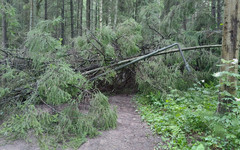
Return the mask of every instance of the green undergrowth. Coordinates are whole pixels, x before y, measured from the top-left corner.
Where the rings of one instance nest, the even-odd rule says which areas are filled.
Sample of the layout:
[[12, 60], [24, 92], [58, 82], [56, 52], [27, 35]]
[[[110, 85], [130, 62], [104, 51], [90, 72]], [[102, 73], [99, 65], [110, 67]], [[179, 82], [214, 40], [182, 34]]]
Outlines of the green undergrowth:
[[220, 115], [216, 113], [218, 101], [218, 90], [213, 85], [205, 84], [203, 88], [196, 85], [192, 88], [188, 89], [187, 91], [171, 90], [167, 97], [163, 99], [162, 94], [158, 92], [137, 96], [136, 99], [139, 105], [139, 109], [143, 120], [147, 121], [153, 131], [161, 136], [165, 144], [159, 144], [158, 149], [188, 149], [192, 150], [219, 149], [223, 149], [227, 150], [232, 149], [239, 149], [240, 145], [240, 129], [239, 131], [240, 118], [239, 114], [240, 110], [240, 102], [236, 102], [231, 106], [232, 112], [229, 112], [224, 115]]

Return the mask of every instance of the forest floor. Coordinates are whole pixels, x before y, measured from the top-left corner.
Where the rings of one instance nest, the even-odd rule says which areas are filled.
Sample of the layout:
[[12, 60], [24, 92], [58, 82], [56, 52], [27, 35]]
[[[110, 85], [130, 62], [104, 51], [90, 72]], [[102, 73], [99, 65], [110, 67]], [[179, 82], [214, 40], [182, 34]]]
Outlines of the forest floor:
[[[79, 150], [154, 150], [158, 143], [161, 143], [161, 138], [157, 136], [154, 136], [146, 123], [141, 121], [141, 117], [136, 111], [136, 105], [131, 100], [133, 96], [121, 95], [111, 96], [109, 99], [110, 104], [113, 106], [117, 106], [118, 117], [117, 124], [118, 122], [117, 128], [113, 130], [105, 131], [101, 132], [101, 135], [97, 136], [96, 138], [90, 139], [79, 148]], [[16, 141], [12, 143], [1, 146], [3, 144], [3, 140], [0, 140], [0, 146], [0, 150], [38, 150], [39, 148], [34, 144], [28, 144], [23, 141]]]

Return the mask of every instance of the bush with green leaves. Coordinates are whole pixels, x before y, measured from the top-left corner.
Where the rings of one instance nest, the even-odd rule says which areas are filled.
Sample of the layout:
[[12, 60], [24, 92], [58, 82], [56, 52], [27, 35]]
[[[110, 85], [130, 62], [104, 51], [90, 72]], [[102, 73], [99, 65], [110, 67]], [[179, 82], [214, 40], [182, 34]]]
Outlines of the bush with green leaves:
[[204, 149], [238, 149], [240, 145], [240, 132], [239, 127], [240, 119], [239, 114], [240, 106], [240, 102], [236, 101], [227, 106], [233, 111], [229, 111], [223, 115], [216, 113], [218, 103], [218, 86], [210, 85], [206, 83], [201, 83], [205, 87], [199, 86], [200, 83], [192, 88], [190, 88], [186, 91], [172, 90], [168, 93], [167, 97], [163, 99], [161, 92], [153, 93], [146, 95], [142, 95], [136, 98], [139, 104], [139, 109], [142, 115], [142, 119], [148, 122], [154, 132], [161, 135], [163, 140], [167, 145], [159, 145], [158, 149], [194, 149], [198, 147]]

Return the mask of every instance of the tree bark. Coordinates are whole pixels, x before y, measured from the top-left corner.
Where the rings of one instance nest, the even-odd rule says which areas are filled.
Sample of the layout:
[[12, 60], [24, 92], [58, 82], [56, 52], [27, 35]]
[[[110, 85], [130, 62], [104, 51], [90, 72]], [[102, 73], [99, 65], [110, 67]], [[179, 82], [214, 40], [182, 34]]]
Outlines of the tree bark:
[[8, 44], [7, 29], [7, 19], [5, 9], [7, 8], [5, 7], [6, 3], [5, 0], [2, 0], [2, 5], [4, 9], [2, 11], [2, 44], [3, 48], [8, 48]]
[[[228, 0], [224, 2], [224, 24], [223, 33], [222, 54], [222, 59], [229, 61], [233, 60], [234, 59], [238, 60], [239, 58], [240, 38], [240, 1], [238, 0]], [[236, 94], [237, 80], [238, 79], [230, 75], [226, 77], [226, 80], [231, 84], [229, 85], [225, 84], [224, 80], [222, 78], [220, 81], [220, 93], [226, 91], [232, 95], [234, 97]], [[219, 97], [219, 103], [218, 107], [217, 112], [222, 114], [226, 112], [227, 108], [226, 104], [229, 103], [233, 102], [225, 98], [228, 97], [220, 94]], [[232, 73], [238, 73], [238, 63], [226, 63], [221, 65], [221, 71], [226, 71]]]
[[77, 35], [79, 35], [79, 27], [80, 13], [80, 0], [77, 0], [77, 14], [76, 25], [77, 31]]
[[100, 0], [99, 3], [99, 19], [100, 29], [102, 29], [103, 25], [103, 0]]
[[220, 25], [222, 21], [222, 0], [217, 0], [217, 26], [219, 30], [221, 26], [222, 25]]
[[86, 21], [87, 29], [90, 30], [91, 28], [91, 7], [90, 3], [91, 5], [91, 0], [87, 0], [86, 3]]
[[112, 10], [111, 8], [112, 4], [112, 0], [109, 0], [108, 5], [108, 26], [111, 26], [112, 22], [111, 16]]
[[34, 0], [30, 0], [30, 19], [29, 30], [32, 30], [34, 22]]
[[83, 31], [83, 0], [80, 0], [80, 24], [79, 22], [80, 26], [79, 28], [80, 32], [79, 35], [82, 36], [83, 34], [82, 35]]
[[99, 28], [98, 27], [98, 11], [99, 1], [96, 1], [95, 6], [95, 29]]
[[118, 16], [118, 0], [115, 0], [115, 7], [114, 20], [114, 29], [116, 29]]
[[136, 22], [138, 19], [138, 10], [139, 4], [139, 0], [136, 0], [135, 5], [135, 17], [134, 15]]
[[62, 20], [61, 27], [61, 31], [62, 45], [65, 45], [65, 14], [64, 13], [65, 9], [65, 5], [64, 0], [62, 0], [62, 7], [61, 14]]
[[214, 20], [214, 24], [216, 21], [216, 0], [212, 0], [212, 6], [211, 4], [212, 8], [212, 16]]
[[73, 13], [74, 9], [73, 8], [73, 0], [70, 0], [70, 11], [71, 17], [70, 15], [71, 21], [71, 38], [74, 38], [74, 18]]
[[45, 15], [44, 19], [47, 20], [48, 20], [48, 2], [49, 1], [45, 0]]

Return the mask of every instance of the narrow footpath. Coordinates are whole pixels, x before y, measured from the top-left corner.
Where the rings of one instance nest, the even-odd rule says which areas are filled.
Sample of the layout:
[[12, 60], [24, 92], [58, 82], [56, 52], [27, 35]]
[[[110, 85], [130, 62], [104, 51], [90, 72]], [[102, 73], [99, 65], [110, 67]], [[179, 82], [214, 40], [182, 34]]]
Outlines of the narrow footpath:
[[112, 106], [117, 106], [118, 118], [117, 123], [118, 121], [118, 125], [116, 129], [108, 131], [104, 131], [101, 135], [93, 139], [89, 139], [86, 143], [81, 146], [79, 150], [154, 150], [155, 146], [162, 140], [157, 136], [153, 136], [151, 131], [146, 123], [141, 121], [141, 119], [140, 115], [136, 112], [136, 108], [135, 104], [131, 101], [132, 97], [133, 96], [119, 95], [117, 96], [113, 96], [109, 98], [109, 101]]

